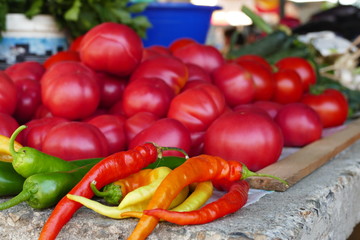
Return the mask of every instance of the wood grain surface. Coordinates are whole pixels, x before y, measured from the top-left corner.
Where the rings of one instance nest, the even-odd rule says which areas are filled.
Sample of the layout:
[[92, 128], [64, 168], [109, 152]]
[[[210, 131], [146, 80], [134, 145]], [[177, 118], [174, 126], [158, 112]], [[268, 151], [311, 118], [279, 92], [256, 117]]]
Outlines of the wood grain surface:
[[342, 151], [351, 145], [360, 138], [360, 119], [358, 119], [346, 124], [343, 129], [303, 147], [295, 152], [271, 165], [267, 166], [257, 172], [272, 175], [279, 177], [288, 182], [288, 186], [276, 180], [265, 177], [252, 177], [247, 179], [251, 187], [257, 189], [280, 191], [285, 191], [302, 179], [323, 165]]

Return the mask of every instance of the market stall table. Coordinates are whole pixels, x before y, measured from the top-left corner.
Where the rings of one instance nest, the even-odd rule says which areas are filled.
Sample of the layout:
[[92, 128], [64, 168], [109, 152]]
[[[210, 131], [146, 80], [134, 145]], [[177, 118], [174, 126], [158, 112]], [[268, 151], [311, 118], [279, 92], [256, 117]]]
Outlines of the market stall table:
[[[259, 201], [247, 206], [235, 213], [222, 218], [208, 224], [189, 226], [180, 226], [162, 221], [147, 239], [152, 240], [159, 239], [166, 240], [170, 239], [185, 240], [196, 239], [201, 240], [234, 239], [302, 239], [306, 240], [319, 239], [345, 239], [352, 233], [353, 229], [360, 220], [360, 205], [358, 201], [360, 194], [360, 140], [351, 139], [351, 145], [327, 161], [323, 162], [321, 167], [311, 171], [289, 188], [284, 191], [267, 192]], [[79, 210], [62, 230], [57, 239], [75, 240], [100, 239], [126, 239], [137, 223], [137, 219], [131, 219], [115, 220], [104, 217], [84, 207]], [[33, 210], [25, 202], [9, 209], [0, 211], [0, 239], [30, 240], [37, 239], [42, 227], [53, 209], [41, 210]], [[309, 156], [304, 155], [304, 160]], [[6, 201], [4, 197], [1, 201]]]

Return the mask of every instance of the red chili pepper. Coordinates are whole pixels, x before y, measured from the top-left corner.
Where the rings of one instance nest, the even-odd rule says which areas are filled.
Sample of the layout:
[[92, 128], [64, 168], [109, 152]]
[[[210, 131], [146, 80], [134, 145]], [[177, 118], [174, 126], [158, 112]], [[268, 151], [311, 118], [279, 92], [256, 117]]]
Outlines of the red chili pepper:
[[[206, 155], [200, 155], [189, 159], [180, 166], [174, 169], [162, 182], [155, 192], [146, 209], [154, 209], [156, 208], [167, 209], [172, 201], [184, 187], [194, 182], [198, 182], [221, 179], [226, 179], [230, 181], [236, 181], [244, 179], [250, 176], [265, 176], [274, 178], [284, 182], [284, 181], [276, 177], [264, 174], [258, 174], [250, 171], [246, 166], [239, 162], [235, 161], [227, 161], [219, 157]], [[153, 230], [156, 226], [159, 220], [159, 218], [147, 215], [144, 214], [140, 219], [132, 234], [129, 236], [128, 240], [137, 239], [145, 239]]]
[[[101, 188], [107, 184], [128, 176], [133, 173], [137, 172], [151, 163], [156, 161], [158, 155], [161, 151], [161, 148], [157, 147], [151, 143], [147, 143], [133, 149], [113, 154], [101, 161], [92, 168], [83, 178], [68, 194], [72, 194], [90, 198], [94, 195], [92, 190], [90, 187], [90, 183], [95, 180], [97, 183], [97, 189]], [[55, 239], [62, 228], [71, 218], [74, 213], [83, 205], [79, 203], [71, 200], [65, 197], [60, 200], [45, 224], [40, 235], [39, 240], [45, 240]]]
[[202, 224], [207, 223], [217, 219], [231, 213], [235, 212], [241, 208], [246, 204], [248, 198], [249, 184], [245, 180], [233, 182], [228, 192], [221, 197], [217, 200], [206, 205], [198, 210], [183, 212], [170, 211], [165, 209], [155, 209], [145, 210], [143, 214], [150, 215], [179, 225]]

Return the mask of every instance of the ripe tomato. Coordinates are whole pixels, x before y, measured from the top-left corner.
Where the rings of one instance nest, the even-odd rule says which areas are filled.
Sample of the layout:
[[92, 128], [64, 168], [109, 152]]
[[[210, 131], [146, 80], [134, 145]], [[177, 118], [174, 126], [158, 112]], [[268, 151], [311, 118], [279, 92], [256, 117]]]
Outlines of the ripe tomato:
[[81, 44], [81, 42], [84, 37], [84, 35], [82, 35], [80, 36], [75, 38], [70, 44], [69, 50], [72, 51], [74, 51], [79, 52]]
[[24, 61], [26, 62], [21, 62], [10, 65], [9, 67], [5, 69], [5, 73], [12, 79], [12, 81], [16, 82], [21, 79], [25, 78], [27, 79], [31, 79], [36, 81], [40, 81], [42, 77], [46, 70], [42, 64], [38, 62], [32, 61]]
[[153, 123], [159, 119], [160, 118], [156, 115], [150, 112], [139, 112], [130, 117], [126, 119], [125, 124], [125, 131], [127, 139], [128, 143], [129, 142], [140, 132], [151, 125]]
[[248, 103], [252, 102], [255, 96], [255, 85], [251, 75], [246, 69], [236, 64], [232, 63], [226, 63], [214, 71], [212, 75], [213, 82], [223, 93], [225, 97], [227, 104], [232, 107], [241, 104]]
[[80, 122], [71, 121], [67, 122], [61, 123], [50, 129], [45, 138], [43, 142], [42, 147], [43, 152], [51, 155], [56, 156], [65, 160], [70, 160], [90, 158], [104, 157], [108, 156], [108, 149], [109, 147], [106, 139], [104, 135], [98, 128], [91, 124], [84, 122]]
[[[175, 147], [180, 148], [187, 152], [189, 152], [191, 144], [190, 134], [189, 131], [182, 123], [175, 119], [169, 118], [163, 118], [158, 120], [145, 129], [140, 132], [130, 141], [129, 148], [133, 148], [146, 142], [154, 142], [160, 146], [169, 147]], [[168, 155], [177, 156], [182, 156], [184, 155], [176, 151], [165, 151], [163, 156], [170, 156]]]
[[112, 107], [115, 103], [122, 99], [123, 93], [124, 90], [127, 84], [127, 79], [125, 78], [121, 78], [114, 75], [107, 74], [102, 72], [97, 72], [96, 74], [99, 82], [100, 90], [100, 100], [99, 107], [101, 108], [108, 109]]
[[275, 122], [279, 125], [282, 131], [284, 138], [284, 146], [293, 147], [300, 147], [304, 146], [321, 138], [322, 132], [322, 124], [319, 115], [310, 107], [303, 103], [298, 102], [296, 103], [291, 103], [287, 104], [280, 110], [275, 118]]
[[272, 72], [261, 64], [253, 60], [239, 60], [238, 59], [237, 64], [244, 68], [251, 74], [255, 87], [255, 93], [254, 100], [270, 100], [273, 96], [275, 89], [275, 85]]
[[224, 97], [220, 90], [216, 86], [209, 84], [201, 84], [196, 87], [191, 88], [179, 94], [171, 101], [167, 116], [167, 117], [175, 119], [179, 121], [191, 131], [189, 132], [196, 132], [205, 131], [210, 124], [220, 115], [222, 114], [226, 106]]
[[88, 31], [85, 35], [80, 44], [80, 58], [83, 63], [95, 70], [102, 71], [120, 76], [127, 76], [131, 74], [140, 62], [142, 58], [143, 48], [142, 40], [133, 29], [125, 25], [112, 22], [106, 22], [101, 24], [100, 24]]
[[30, 121], [26, 124], [27, 128], [23, 130], [23, 142], [25, 146], [27, 146], [32, 147], [41, 151], [44, 138], [45, 138], [49, 130], [55, 126], [61, 123], [67, 122], [69, 121], [64, 118], [54, 117], [45, 117], [47, 118], [35, 119], [34, 119]]
[[15, 84], [17, 87], [17, 95], [18, 97], [17, 102], [16, 109], [13, 115], [20, 124], [24, 124], [29, 121], [34, 117], [35, 113], [42, 102], [41, 97], [41, 89], [40, 82], [29, 79], [23, 78], [25, 79], [19, 79]]
[[202, 68], [197, 65], [196, 65], [189, 63], [187, 64], [186, 64], [189, 73], [188, 82], [192, 81], [197, 80], [205, 81], [211, 83], [212, 81], [210, 74], [209, 74]]
[[167, 47], [152, 45], [154, 46], [147, 47], [143, 49], [143, 51], [142, 62], [155, 57], [164, 56], [171, 56], [171, 54], [170, 50], [166, 48]]
[[191, 63], [199, 66], [203, 68], [206, 72], [210, 74], [216, 69], [225, 63], [225, 60], [219, 50], [212, 46], [205, 45], [197, 43], [191, 43], [176, 49], [173, 53], [174, 56], [180, 59], [185, 63]]
[[272, 119], [274, 119], [278, 112], [282, 107], [283, 106], [282, 104], [271, 101], [257, 101], [253, 103], [254, 105], [255, 106], [262, 109], [266, 111]]
[[245, 112], [229, 112], [223, 115], [213, 122], [207, 130], [205, 134], [204, 147], [204, 153], [212, 155], [219, 156], [227, 160], [232, 160], [244, 163], [250, 170], [255, 171], [259, 170], [277, 161], [282, 151], [283, 145], [283, 137], [280, 129], [274, 121], [270, 117], [254, 112], [249, 111]]
[[166, 116], [170, 103], [174, 96], [173, 90], [162, 80], [158, 78], [139, 78], [129, 83], [124, 90], [122, 103], [124, 113], [129, 117], [139, 112], [143, 112], [145, 111], [153, 113], [158, 116], [162, 117]]
[[69, 50], [65, 50], [67, 51], [62, 51], [55, 53], [57, 54], [52, 55], [48, 58], [47, 58], [43, 64], [46, 69], [47, 69], [57, 62], [66, 61], [80, 61], [80, 57], [78, 52]]
[[[0, 111], [0, 135], [4, 135], [5, 136], [10, 137], [15, 130], [19, 127], [19, 125], [15, 119], [10, 115], [5, 113], [1, 113]], [[17, 139], [21, 144], [22, 140], [22, 135], [20, 132], [21, 136], [19, 135]]]
[[9, 76], [3, 71], [0, 71], [0, 113], [3, 113], [11, 115], [13, 114], [16, 108], [17, 100], [17, 90], [16, 86]]
[[125, 132], [125, 117], [119, 116], [117, 115], [103, 114], [95, 117], [87, 121], [89, 123], [97, 127], [104, 135], [106, 139], [109, 146], [109, 154], [112, 154], [120, 151], [125, 150], [127, 143]]
[[41, 81], [41, 92], [43, 103], [51, 112], [55, 116], [67, 118], [68, 120], [83, 119], [90, 116], [98, 107], [100, 100], [100, 93], [98, 81], [94, 72], [89, 68], [79, 62], [71, 61], [59, 62], [46, 71]]
[[337, 126], [341, 125], [347, 120], [348, 114], [349, 109], [347, 100], [343, 94], [339, 91], [335, 89], [327, 89], [319, 95], [309, 93], [304, 95], [301, 101], [309, 106], [316, 111], [319, 115], [322, 122], [324, 128]]
[[180, 60], [173, 57], [167, 56], [159, 56], [147, 60], [141, 63], [131, 76], [130, 81], [134, 81], [139, 78], [143, 79], [144, 78], [159, 78], [163, 80], [173, 90], [175, 94], [179, 93], [184, 86], [187, 81], [188, 77], [188, 70], [185, 64]]
[[300, 77], [296, 71], [291, 69], [281, 69], [274, 73], [275, 87], [275, 92], [273, 97], [272, 100], [279, 103], [284, 104], [301, 101], [300, 100], [303, 94], [302, 82]]
[[286, 57], [281, 59], [275, 64], [278, 69], [292, 69], [296, 71], [299, 75], [302, 81], [303, 91], [306, 92], [309, 90], [310, 85], [312, 85], [316, 83], [316, 75], [315, 71], [313, 67], [306, 59], [299, 57]]
[[238, 64], [242, 62], [243, 61], [249, 61], [247, 60], [255, 61], [260, 64], [261, 64], [265, 67], [271, 72], [273, 71], [273, 67], [271, 65], [266, 59], [259, 55], [250, 54], [246, 54], [246, 55], [239, 56], [238, 58], [234, 59], [234, 62], [238, 63]]
[[196, 43], [196, 41], [190, 38], [187, 38], [183, 37], [185, 38], [180, 38], [175, 40], [169, 45], [169, 49], [172, 53], [176, 50], [185, 46], [192, 43]]

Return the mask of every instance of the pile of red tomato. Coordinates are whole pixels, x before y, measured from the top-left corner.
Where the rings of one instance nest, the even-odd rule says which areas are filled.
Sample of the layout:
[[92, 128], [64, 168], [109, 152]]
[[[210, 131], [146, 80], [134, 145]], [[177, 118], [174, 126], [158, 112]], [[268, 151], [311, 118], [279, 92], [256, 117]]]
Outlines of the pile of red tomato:
[[330, 89], [319, 95], [309, 94], [309, 87], [317, 81], [315, 71], [305, 59], [288, 56], [272, 66], [263, 58], [253, 55], [246, 55], [233, 60], [226, 60], [216, 48], [197, 43], [189, 39], [177, 39], [169, 47], [155, 46], [144, 48], [140, 38], [134, 31], [126, 26], [114, 23], [104, 23], [92, 29], [85, 35], [73, 42], [69, 50], [53, 55], [43, 64], [35, 62], [25, 62], [14, 64], [0, 73], [0, 134], [8, 136], [22, 123], [28, 126], [19, 137], [18, 141], [25, 145], [68, 160], [97, 157], [102, 157], [151, 141], [163, 146], [181, 147], [191, 155], [206, 154], [217, 155], [229, 160], [241, 161], [254, 171], [258, 170], [278, 160], [284, 146], [300, 147], [321, 138], [323, 128], [341, 125], [347, 119], [348, 105], [344, 96], [336, 90]]

